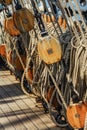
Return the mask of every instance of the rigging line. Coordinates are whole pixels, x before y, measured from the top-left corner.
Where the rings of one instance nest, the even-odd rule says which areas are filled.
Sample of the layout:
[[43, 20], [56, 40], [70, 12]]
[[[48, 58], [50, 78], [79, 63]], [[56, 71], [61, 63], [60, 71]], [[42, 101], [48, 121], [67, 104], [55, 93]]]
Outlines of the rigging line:
[[[85, 38], [84, 35], [82, 28], [78, 20], [78, 15], [77, 17], [76, 12], [71, 1], [70, 0], [70, 4], [73, 11], [74, 15], [76, 19], [76, 21], [78, 24], [83, 38]], [[79, 32], [78, 31], [78, 33], [79, 33]]]
[[53, 9], [52, 4], [52, 0], [48, 0], [48, 2], [52, 10], [52, 12], [55, 18], [56, 24], [57, 22], [57, 27], [58, 27], [61, 33], [62, 34], [63, 34], [62, 30], [57, 20], [57, 18]]
[[66, 21], [68, 28], [69, 29], [72, 36], [73, 36], [72, 30], [71, 29], [68, 23], [68, 21], [66, 15], [65, 16], [66, 13], [63, 8], [60, 2], [60, 0], [56, 0], [57, 5], [61, 10], [63, 16]]
[[74, 2], [76, 6], [76, 8], [77, 8], [81, 18], [83, 23], [86, 30], [87, 32], [87, 28], [86, 23], [85, 23], [82, 15], [80, 9], [78, 5], [77, 0], [74, 0]]
[[43, 0], [44, 6], [46, 7], [46, 11], [47, 11], [49, 15], [53, 26], [57, 34], [57, 35], [59, 39], [59, 34], [57, 30], [53, 21], [50, 13], [47, 7], [45, 0]]
[[14, 48], [16, 51], [16, 53], [18, 57], [23, 68], [24, 70], [25, 68], [25, 66], [21, 58], [16, 46], [16, 40], [18, 39], [14, 39], [14, 44], [11, 40], [10, 38], [11, 43], [13, 44]]
[[[60, 0], [59, 1], [64, 13], [66, 16], [67, 22], [68, 20], [70, 25], [68, 26], [72, 25], [73, 20], [72, 22], [71, 18], [68, 18], [73, 16], [71, 15], [69, 10], [67, 6], [67, 3], [66, 2], [62, 3], [61, 2]], [[78, 35], [77, 30], [74, 24], [73, 22], [73, 26], [69, 27], [72, 28], [72, 30], [70, 29], [71, 34], [73, 37], [73, 33], [75, 34], [77, 38], [79, 38]], [[65, 9], [66, 8], [68, 12], [68, 14], [67, 13]], [[73, 32], [71, 31], [73, 30]], [[64, 9], [64, 7], [65, 7], [65, 8]], [[69, 17], [68, 15], [69, 14]], [[73, 27], [74, 27], [75, 28], [73, 28]]]
[[52, 79], [53, 82], [58, 93], [61, 99], [66, 110], [67, 110], [67, 105], [62, 94], [61, 95], [61, 91], [60, 91], [58, 86], [50, 70], [46, 64], [46, 66], [47, 70]]

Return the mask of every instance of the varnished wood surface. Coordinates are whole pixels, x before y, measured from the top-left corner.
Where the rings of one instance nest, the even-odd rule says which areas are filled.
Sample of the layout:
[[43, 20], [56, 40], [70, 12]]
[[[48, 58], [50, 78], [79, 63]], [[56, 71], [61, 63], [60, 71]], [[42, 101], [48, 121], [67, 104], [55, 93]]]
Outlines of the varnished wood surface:
[[35, 101], [35, 97], [33, 96], [29, 96], [29, 97], [23, 94], [23, 93], [20, 86], [19, 81], [16, 80], [14, 76], [15, 75], [10, 75], [10, 72], [7, 70], [3, 70], [1, 67], [0, 70], [0, 130], [72, 130], [69, 128], [59, 128], [55, 126], [55, 125], [50, 118], [49, 114], [45, 114], [41, 105], [37, 105]]

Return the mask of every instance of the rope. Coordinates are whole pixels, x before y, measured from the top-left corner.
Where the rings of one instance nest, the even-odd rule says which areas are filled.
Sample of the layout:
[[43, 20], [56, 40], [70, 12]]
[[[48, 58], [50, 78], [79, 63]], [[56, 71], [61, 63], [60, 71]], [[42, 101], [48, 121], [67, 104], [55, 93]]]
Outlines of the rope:
[[10, 38], [10, 40], [11, 42], [14, 47], [15, 50], [20, 62], [24, 70], [25, 68], [25, 66], [23, 62], [17, 49], [16, 46], [17, 39], [14, 39], [12, 43], [11, 39]]
[[[57, 18], [52, 5], [52, 0], [49, 1], [49, 0], [48, 1], [49, 5], [50, 5], [52, 12], [55, 18], [55, 20], [57, 24], [57, 29], [58, 27], [62, 35], [62, 33], [63, 33], [59, 24], [57, 20]], [[56, 5], [56, 2], [55, 3]]]
[[79, 13], [84, 26], [84, 27], [86, 30], [87, 32], [86, 23], [84, 21], [83, 17], [81, 13], [80, 9], [76, 0], [74, 0], [74, 2], [76, 6], [76, 8], [77, 8]]
[[67, 109], [67, 105], [64, 99], [62, 93], [61, 95], [61, 91], [60, 91], [58, 86], [51, 72], [47, 66], [46, 64], [46, 67], [50, 76], [51, 76], [53, 82], [60, 97], [62, 101], [65, 108], [66, 109]]
[[87, 88], [86, 79], [87, 81], [87, 74], [86, 76], [87, 69], [86, 64], [87, 66], [87, 42], [86, 38], [84, 39], [80, 38], [81, 40], [79, 43], [78, 40], [77, 41], [75, 36], [73, 39], [72, 37], [72, 41], [71, 43], [72, 47], [71, 49], [70, 64], [70, 76], [75, 89], [79, 92], [80, 100], [82, 100], [82, 98], [84, 95], [85, 91]]

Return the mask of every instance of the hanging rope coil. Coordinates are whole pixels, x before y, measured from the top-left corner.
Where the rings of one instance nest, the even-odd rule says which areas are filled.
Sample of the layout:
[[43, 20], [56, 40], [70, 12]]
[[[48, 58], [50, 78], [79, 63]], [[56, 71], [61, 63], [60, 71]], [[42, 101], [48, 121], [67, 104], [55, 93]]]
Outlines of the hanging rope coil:
[[80, 99], [82, 98], [86, 91], [87, 87], [87, 40], [85, 39], [79, 38], [82, 40], [80, 41], [79, 41], [75, 38], [77, 37], [74, 37], [71, 42], [72, 47], [71, 48], [71, 53], [70, 62], [71, 60], [70, 65], [70, 73], [71, 77], [74, 87], [78, 90], [80, 95]]

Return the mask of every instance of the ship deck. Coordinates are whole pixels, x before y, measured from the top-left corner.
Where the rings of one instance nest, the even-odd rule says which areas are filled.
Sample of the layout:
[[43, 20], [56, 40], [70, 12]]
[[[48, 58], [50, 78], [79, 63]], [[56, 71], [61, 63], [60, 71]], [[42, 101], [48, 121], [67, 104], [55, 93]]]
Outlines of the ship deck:
[[15, 76], [10, 74], [10, 71], [5, 69], [0, 68], [0, 130], [68, 130], [64, 128], [58, 128], [52, 121], [49, 115], [45, 113], [41, 104], [37, 104], [35, 100], [35, 96], [32, 95], [28, 96], [23, 93], [21, 89], [20, 84], [18, 80], [16, 80]]

